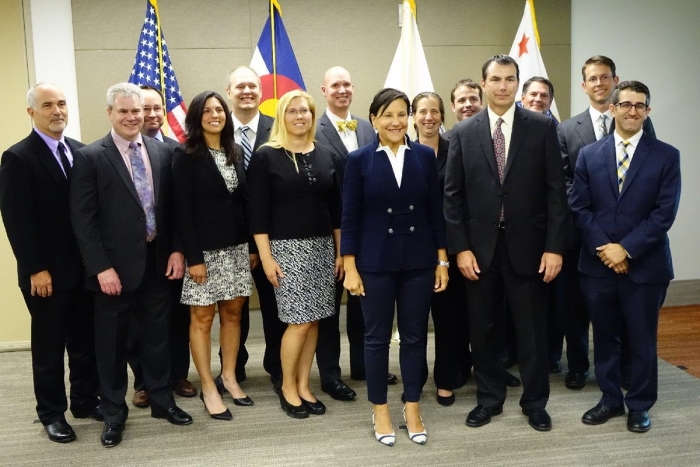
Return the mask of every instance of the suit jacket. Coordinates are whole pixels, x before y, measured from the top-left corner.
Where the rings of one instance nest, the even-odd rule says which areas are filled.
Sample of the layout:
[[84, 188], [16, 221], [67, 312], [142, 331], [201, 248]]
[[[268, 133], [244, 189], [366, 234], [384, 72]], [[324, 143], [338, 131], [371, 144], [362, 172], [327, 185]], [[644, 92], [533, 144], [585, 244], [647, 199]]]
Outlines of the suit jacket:
[[184, 253], [189, 265], [203, 264], [204, 260], [203, 251], [224, 248], [248, 242], [248, 223], [247, 216], [248, 202], [245, 170], [242, 155], [235, 160], [233, 166], [238, 179], [238, 187], [231, 193], [228, 189], [225, 181], [214, 160], [209, 153], [195, 155], [186, 153], [184, 149], [178, 148], [175, 152], [173, 163], [173, 180], [175, 184], [175, 198], [177, 218], [182, 238]]
[[[85, 279], [87, 289], [100, 291], [97, 274], [113, 267], [119, 275], [123, 290], [132, 292], [141, 284], [146, 267], [147, 247], [146, 219], [134, 183], [121, 155], [110, 134], [104, 138], [84, 147], [75, 154], [70, 194], [72, 224], [85, 265]], [[173, 196], [172, 173], [172, 151], [166, 144], [144, 135], [143, 140], [147, 150], [152, 169], [157, 233], [156, 242], [157, 269], [165, 273], [168, 259], [171, 253], [180, 249], [173, 231], [172, 200]]]
[[434, 151], [429, 147], [409, 141], [403, 167], [401, 187], [397, 185], [393, 170], [386, 153], [376, 151], [379, 144], [378, 136], [373, 141], [348, 155], [343, 194], [343, 211], [341, 227], [341, 255], [355, 255], [356, 266], [359, 271], [378, 272], [435, 267], [437, 263], [437, 250], [446, 247], [445, 228], [441, 207], [441, 194], [439, 190]]
[[[566, 180], [567, 192], [570, 196], [574, 178], [574, 172], [579, 152], [584, 146], [596, 142], [596, 136], [588, 107], [586, 110], [575, 116], [562, 122], [557, 129], [559, 143], [564, 164], [564, 168]], [[653, 138], [657, 138], [651, 121], [648, 117], [644, 123], [643, 129], [645, 134]], [[613, 118], [610, 133], [614, 133], [615, 123]]]
[[499, 180], [487, 109], [457, 124], [450, 138], [446, 170], [444, 206], [450, 254], [471, 250], [481, 268], [487, 268], [493, 257], [499, 232], [500, 210], [503, 205], [505, 224], [505, 236], [514, 271], [519, 274], [537, 274], [543, 252], [564, 253], [567, 207], [561, 158], [556, 135], [556, 126], [550, 118], [544, 115], [524, 110], [516, 106], [503, 186]]
[[[51, 275], [54, 290], [67, 290], [79, 284], [82, 278], [82, 261], [70, 222], [69, 197], [69, 182], [48, 146], [36, 132], [32, 131], [29, 136], [11, 147], [3, 153], [0, 165], [0, 209], [9, 241], [17, 261], [18, 283], [22, 290], [31, 290], [30, 276], [47, 269]], [[65, 139], [73, 155], [84, 145], [70, 138]]]
[[678, 150], [643, 133], [635, 151], [627, 173], [622, 192], [618, 191], [617, 170], [617, 160], [614, 136], [612, 135], [582, 149], [579, 154], [572, 193], [571, 205], [575, 221], [583, 242], [579, 264], [580, 273], [596, 277], [615, 277], [614, 271], [603, 264], [596, 254], [596, 247], [611, 243], [620, 243], [630, 254], [628, 273], [630, 280], [639, 283], [663, 283], [673, 279], [673, 269], [667, 232], [675, 219], [680, 197], [680, 156]]
[[256, 138], [255, 143], [253, 147], [253, 153], [261, 146], [268, 141], [270, 132], [273, 124], [274, 123], [274, 119], [264, 114], [260, 113], [258, 124], [256, 131]]
[[[344, 173], [347, 160], [348, 152], [339, 135], [336, 128], [332, 123], [326, 113], [324, 112], [322, 116], [317, 120], [316, 139], [319, 143], [331, 149], [337, 157], [337, 168], [341, 185], [344, 178]], [[374, 141], [376, 134], [372, 126], [369, 121], [355, 117], [357, 121], [356, 135], [358, 142], [358, 148], [362, 147]]]

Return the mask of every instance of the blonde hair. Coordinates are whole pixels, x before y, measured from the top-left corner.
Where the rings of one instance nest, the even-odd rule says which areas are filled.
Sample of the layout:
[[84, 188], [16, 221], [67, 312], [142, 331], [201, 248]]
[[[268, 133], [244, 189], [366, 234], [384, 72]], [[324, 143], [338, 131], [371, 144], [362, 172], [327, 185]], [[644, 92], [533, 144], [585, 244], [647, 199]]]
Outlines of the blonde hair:
[[315, 103], [311, 95], [301, 90], [293, 90], [283, 95], [279, 101], [276, 110], [276, 117], [273, 124], [268, 141], [263, 145], [275, 148], [284, 148], [290, 150], [289, 139], [289, 135], [285, 123], [285, 114], [292, 100], [296, 98], [302, 98], [306, 100], [310, 111], [312, 115], [312, 124], [308, 134], [308, 142], [315, 142], [316, 124], [316, 108]]

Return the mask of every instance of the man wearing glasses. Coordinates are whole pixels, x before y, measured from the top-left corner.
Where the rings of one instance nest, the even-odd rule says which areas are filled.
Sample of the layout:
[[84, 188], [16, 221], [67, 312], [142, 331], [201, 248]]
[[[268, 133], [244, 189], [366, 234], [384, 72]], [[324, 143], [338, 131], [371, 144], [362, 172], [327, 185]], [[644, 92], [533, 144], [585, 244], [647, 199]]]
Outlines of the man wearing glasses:
[[[589, 107], [581, 113], [561, 123], [557, 128], [559, 143], [563, 158], [567, 189], [570, 198], [578, 154], [583, 147], [597, 141], [614, 132], [615, 125], [610, 108], [612, 93], [619, 81], [614, 61], [605, 56], [597, 55], [587, 59], [582, 68], [582, 88], [589, 98]], [[588, 313], [581, 293], [578, 266], [581, 241], [572, 227], [564, 258], [563, 267], [560, 280], [565, 282], [565, 295], [566, 311], [563, 315], [564, 321], [557, 336], [550, 334], [550, 360], [555, 353], [560, 353], [563, 337], [566, 337], [567, 347], [568, 372], [565, 378], [565, 386], [570, 389], [581, 389], [586, 385], [589, 367], [588, 331], [589, 325]], [[623, 375], [622, 386], [626, 389], [629, 385], [629, 354], [626, 335], [623, 331]], [[652, 138], [656, 137], [651, 120], [647, 118], [643, 122], [644, 133]], [[558, 346], [559, 352], [551, 351]], [[550, 362], [550, 367], [554, 364], [559, 362]]]
[[[648, 412], [657, 400], [657, 336], [658, 318], [673, 271], [668, 234], [676, 215], [680, 197], [680, 156], [678, 150], [649, 136], [641, 129], [651, 110], [649, 88], [637, 81], [627, 81], [619, 84], [613, 93], [609, 108], [615, 123], [614, 133], [581, 149], [575, 171], [571, 197], [571, 210], [582, 240], [579, 267], [583, 295], [590, 314], [594, 336], [594, 353], [596, 380], [603, 394], [598, 404], [583, 415], [583, 423], [593, 425], [603, 424], [613, 417], [625, 415], [625, 404], [629, 410], [627, 429], [633, 432], [646, 432], [652, 427]], [[631, 352], [631, 375], [630, 386], [624, 397], [621, 388], [621, 352], [620, 335], [622, 328], [627, 330]]]

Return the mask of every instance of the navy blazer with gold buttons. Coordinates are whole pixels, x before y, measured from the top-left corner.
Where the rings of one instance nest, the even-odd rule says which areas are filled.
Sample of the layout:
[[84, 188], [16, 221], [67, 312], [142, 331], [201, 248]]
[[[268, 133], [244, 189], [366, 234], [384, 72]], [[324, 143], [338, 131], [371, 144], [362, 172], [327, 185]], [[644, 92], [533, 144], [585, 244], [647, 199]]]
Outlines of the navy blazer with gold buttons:
[[389, 158], [385, 151], [377, 151], [379, 140], [376, 136], [374, 141], [349, 154], [343, 184], [343, 211], [341, 229], [341, 255], [354, 255], [357, 269], [361, 272], [383, 272], [432, 267], [437, 265], [437, 249], [446, 248], [446, 237], [437, 172], [436, 158], [433, 149], [415, 142], [407, 141], [408, 147], [405, 152], [401, 186], [397, 184]]

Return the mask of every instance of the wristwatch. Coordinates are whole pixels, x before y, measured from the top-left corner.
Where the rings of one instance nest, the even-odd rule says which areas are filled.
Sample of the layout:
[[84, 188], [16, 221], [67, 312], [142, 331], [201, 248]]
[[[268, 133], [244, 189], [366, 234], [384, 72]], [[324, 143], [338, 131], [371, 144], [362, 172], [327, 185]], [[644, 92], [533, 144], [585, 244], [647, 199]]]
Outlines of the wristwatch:
[[437, 266], [443, 266], [449, 268], [450, 264], [449, 261], [441, 261], [439, 260], [437, 264], [439, 265]]

